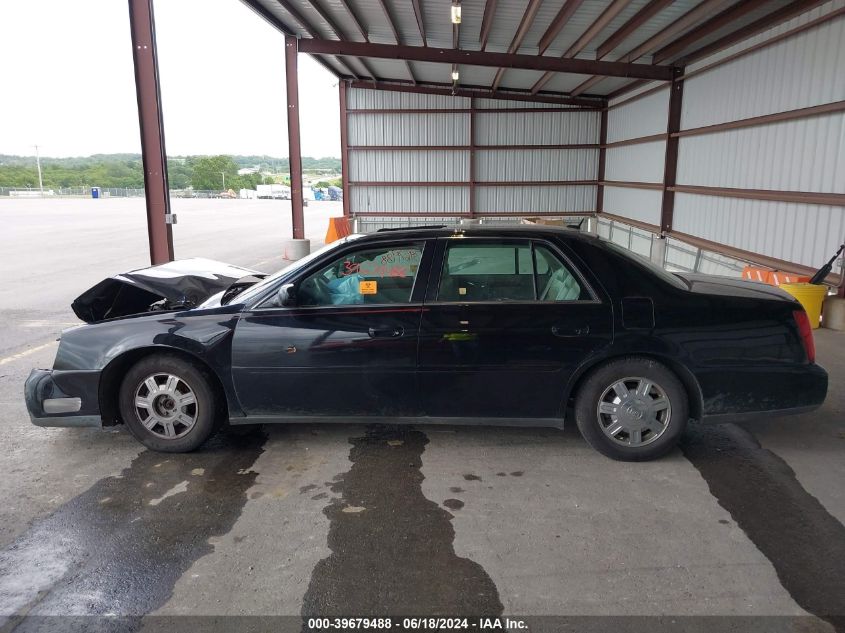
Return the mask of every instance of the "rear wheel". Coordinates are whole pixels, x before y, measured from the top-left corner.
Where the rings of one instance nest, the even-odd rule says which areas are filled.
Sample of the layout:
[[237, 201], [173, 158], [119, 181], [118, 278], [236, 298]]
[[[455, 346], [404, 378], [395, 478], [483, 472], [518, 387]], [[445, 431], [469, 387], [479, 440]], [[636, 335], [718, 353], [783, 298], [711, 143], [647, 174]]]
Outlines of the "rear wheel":
[[201, 446], [215, 430], [217, 403], [209, 379], [201, 369], [176, 356], [156, 354], [142, 359], [127, 372], [120, 389], [119, 402], [121, 416], [131, 433], [142, 443], [150, 449], [163, 452], [189, 452]]
[[688, 417], [688, 400], [684, 386], [673, 372], [663, 365], [651, 359], [630, 357], [608, 363], [594, 371], [582, 385], [576, 397], [575, 411], [577, 424], [582, 435], [592, 447], [607, 457], [625, 461], [645, 461], [661, 457], [675, 446], [686, 425]]

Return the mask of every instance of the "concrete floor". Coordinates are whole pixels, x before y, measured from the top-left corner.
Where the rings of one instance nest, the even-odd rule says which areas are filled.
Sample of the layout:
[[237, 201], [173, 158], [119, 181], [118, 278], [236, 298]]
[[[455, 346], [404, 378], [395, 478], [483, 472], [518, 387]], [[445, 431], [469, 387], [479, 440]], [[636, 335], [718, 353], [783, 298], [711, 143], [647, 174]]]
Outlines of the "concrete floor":
[[[124, 431], [42, 429], [30, 425], [20, 391], [30, 368], [51, 366], [57, 332], [75, 321], [67, 306], [75, 295], [106, 275], [147, 263], [142, 200], [103, 201], [5, 201], [0, 204], [2, 271], [0, 315], [0, 628], [22, 630], [39, 629], [48, 615], [163, 616], [120, 621], [123, 630], [153, 628], [175, 615], [501, 615], [528, 617], [533, 630], [586, 630], [609, 621], [586, 616], [674, 616], [668, 619], [612, 620], [614, 630], [692, 630], [845, 630], [845, 394], [845, 334], [822, 330], [816, 333], [819, 361], [831, 374], [828, 402], [816, 413], [749, 424], [689, 429], [680, 449], [661, 461], [643, 464], [613, 463], [589, 449], [574, 430], [428, 427], [412, 428], [298, 425], [271, 427], [253, 437], [222, 436], [190, 456], [146, 452]], [[203, 256], [268, 270], [282, 265], [276, 244], [289, 228], [288, 207], [276, 201], [175, 201], [177, 257]], [[312, 203], [305, 223], [318, 239], [338, 205]], [[280, 621], [299, 631], [299, 618]], [[568, 621], [540, 616], [586, 617]]]

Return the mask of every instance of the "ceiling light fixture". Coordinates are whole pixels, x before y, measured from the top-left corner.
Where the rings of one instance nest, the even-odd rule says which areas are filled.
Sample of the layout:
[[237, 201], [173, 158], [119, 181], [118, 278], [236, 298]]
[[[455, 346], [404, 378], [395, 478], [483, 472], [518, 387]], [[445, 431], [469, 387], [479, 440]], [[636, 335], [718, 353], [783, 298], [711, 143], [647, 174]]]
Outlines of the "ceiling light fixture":
[[461, 24], [461, 5], [458, 3], [451, 5], [451, 22], [454, 24]]

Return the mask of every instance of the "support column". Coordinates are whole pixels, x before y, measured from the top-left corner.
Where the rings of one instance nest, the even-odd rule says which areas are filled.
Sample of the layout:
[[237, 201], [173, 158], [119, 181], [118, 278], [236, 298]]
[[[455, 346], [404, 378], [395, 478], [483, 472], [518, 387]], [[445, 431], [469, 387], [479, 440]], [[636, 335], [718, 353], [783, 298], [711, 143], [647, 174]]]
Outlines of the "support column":
[[608, 103], [605, 103], [605, 107], [600, 111], [599, 156], [597, 178], [598, 182], [596, 196], [596, 214], [603, 213], [604, 184], [600, 184], [605, 181], [606, 157], [607, 129], [608, 127]]
[[675, 193], [668, 188], [675, 187], [679, 144], [679, 138], [672, 135], [680, 131], [684, 81], [677, 79], [683, 75], [683, 68], [674, 68], [675, 79], [670, 86], [669, 110], [667, 125], [667, 136], [665, 157], [660, 229], [662, 234], [671, 232], [673, 224], [674, 203]]
[[174, 260], [168, 179], [155, 38], [155, 29], [152, 0], [130, 0], [128, 2], [140, 130], [144, 176], [148, 234], [151, 265], [156, 265]]
[[475, 172], [476, 154], [475, 135], [476, 113], [476, 108], [475, 97], [470, 97], [469, 132], [469, 163], [468, 167], [469, 173], [469, 218], [475, 218], [476, 212], [476, 181]]
[[287, 102], [287, 114], [289, 149], [289, 160], [291, 180], [292, 236], [295, 240], [304, 240], [303, 194], [301, 152], [298, 87], [298, 66], [297, 62], [298, 46], [298, 39], [290, 35], [285, 35], [285, 58]]
[[338, 86], [339, 90], [340, 128], [341, 148], [341, 160], [343, 199], [343, 213], [344, 217], [349, 218], [351, 214], [350, 209], [351, 202], [349, 196], [349, 161], [348, 138], [348, 108], [347, 104], [348, 96], [348, 83], [340, 79]]

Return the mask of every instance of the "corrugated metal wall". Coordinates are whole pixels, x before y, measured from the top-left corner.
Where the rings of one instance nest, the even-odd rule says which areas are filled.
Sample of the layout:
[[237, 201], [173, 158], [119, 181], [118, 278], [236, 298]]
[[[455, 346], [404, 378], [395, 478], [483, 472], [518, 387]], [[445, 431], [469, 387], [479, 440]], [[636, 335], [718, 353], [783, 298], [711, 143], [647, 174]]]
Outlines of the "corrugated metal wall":
[[[587, 212], [595, 211], [599, 153], [600, 112], [563, 106], [517, 101], [478, 99], [350, 88], [347, 96], [348, 166], [350, 212], [355, 215], [471, 215], [482, 217]], [[543, 149], [547, 146], [589, 146]]]
[[608, 110], [608, 120], [605, 180], [618, 185], [605, 187], [603, 211], [653, 225], [660, 225], [661, 191], [624, 187], [622, 183], [642, 183], [659, 184], [663, 182], [666, 147], [665, 139], [616, 146], [612, 144], [665, 133], [668, 113], [669, 91], [668, 87], [642, 98]]
[[[802, 193], [845, 194], [845, 111], [788, 120], [768, 122], [715, 131], [690, 130], [845, 101], [845, 17], [840, 15], [764, 46], [760, 44], [844, 7], [845, 0], [834, 0], [687, 68], [682, 105], [672, 235], [685, 234], [737, 249], [813, 268], [824, 262], [845, 238], [845, 207], [805, 202]], [[662, 190], [625, 187], [624, 183], [663, 183], [666, 140], [646, 140], [614, 147], [617, 142], [666, 133], [668, 117], [668, 88], [626, 103], [629, 95], [610, 103], [608, 122], [605, 180], [616, 185], [604, 187], [604, 211], [659, 227]], [[708, 187], [708, 193], [683, 191], [684, 187]], [[733, 59], [734, 55], [755, 45], [760, 47]], [[795, 201], [759, 199], [785, 197]], [[647, 93], [655, 84], [639, 89]]]
[[[841, 17], [689, 78], [685, 83], [681, 122], [683, 130], [804, 108], [845, 100], [845, 20]], [[684, 185], [793, 192], [845, 193], [845, 111], [831, 114], [680, 138], [677, 182]], [[820, 266], [845, 238], [845, 206], [792, 203], [677, 192], [675, 199], [673, 230], [775, 258], [812, 267]], [[845, 5], [844, 1], [838, 0], [788, 22], [767, 33], [769, 38]], [[768, 38], [757, 38], [718, 55], [722, 58]], [[703, 60], [692, 69], [705, 66], [718, 58]]]

